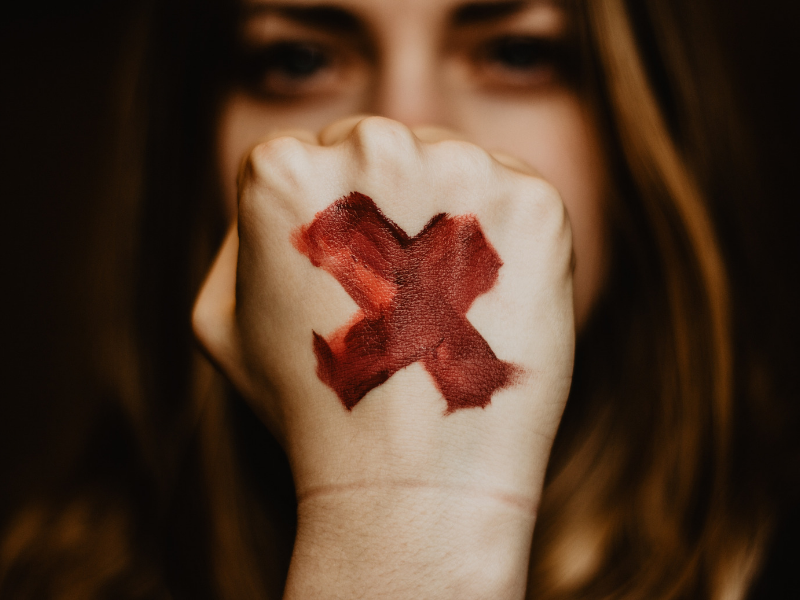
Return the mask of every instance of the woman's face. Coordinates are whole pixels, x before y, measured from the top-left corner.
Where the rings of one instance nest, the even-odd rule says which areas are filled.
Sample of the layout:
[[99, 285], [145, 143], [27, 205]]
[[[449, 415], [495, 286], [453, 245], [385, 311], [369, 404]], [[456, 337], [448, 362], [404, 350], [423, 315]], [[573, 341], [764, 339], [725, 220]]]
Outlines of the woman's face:
[[558, 0], [503, 1], [419, 0], [245, 0], [236, 69], [238, 83], [224, 100], [218, 131], [218, 159], [225, 186], [225, 200], [232, 215], [236, 205], [236, 175], [242, 154], [272, 130], [318, 129], [339, 118], [358, 113], [378, 114], [412, 126], [433, 125], [454, 129], [483, 148], [511, 153], [532, 165], [560, 191], [572, 223], [576, 265], [574, 279], [576, 318], [580, 327], [599, 292], [606, 268], [604, 203], [607, 192], [607, 167], [591, 112], [577, 92], [569, 14]]

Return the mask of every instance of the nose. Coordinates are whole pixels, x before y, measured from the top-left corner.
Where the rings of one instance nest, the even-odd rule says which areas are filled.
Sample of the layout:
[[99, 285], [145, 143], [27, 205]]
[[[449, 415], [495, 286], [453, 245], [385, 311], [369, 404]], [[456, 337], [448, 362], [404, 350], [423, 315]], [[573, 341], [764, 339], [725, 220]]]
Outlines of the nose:
[[452, 128], [454, 124], [448, 110], [447, 95], [440, 71], [440, 62], [432, 45], [422, 31], [412, 31], [403, 37], [397, 36], [384, 49], [369, 112], [401, 122], [410, 127], [422, 125], [433, 125]]

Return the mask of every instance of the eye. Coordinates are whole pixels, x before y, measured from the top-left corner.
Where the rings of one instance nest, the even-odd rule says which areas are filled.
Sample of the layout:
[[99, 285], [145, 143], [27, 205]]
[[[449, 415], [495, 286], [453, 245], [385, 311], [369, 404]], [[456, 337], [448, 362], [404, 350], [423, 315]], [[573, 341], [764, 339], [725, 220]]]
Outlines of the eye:
[[242, 57], [240, 64], [240, 80], [248, 87], [259, 94], [276, 98], [318, 94], [329, 90], [330, 86], [334, 84], [341, 68], [338, 64], [336, 55], [325, 45], [302, 41], [279, 41], [248, 52]]
[[507, 69], [522, 71], [528, 71], [533, 69], [551, 66], [558, 67], [563, 60], [564, 56], [563, 44], [557, 40], [547, 39], [528, 36], [508, 36], [489, 42], [486, 54], [487, 60]]
[[552, 83], [569, 75], [571, 63], [564, 43], [560, 40], [529, 36], [504, 36], [487, 42], [479, 53], [478, 62], [485, 83], [503, 87], [524, 88]]
[[487, 58], [492, 61], [509, 69], [526, 70], [539, 66], [549, 55], [545, 43], [535, 38], [523, 37], [509, 37], [494, 41], [490, 44]]
[[265, 66], [288, 77], [300, 79], [309, 77], [328, 66], [329, 61], [322, 48], [315, 44], [292, 42], [284, 42], [273, 45], [265, 53], [264, 60]]

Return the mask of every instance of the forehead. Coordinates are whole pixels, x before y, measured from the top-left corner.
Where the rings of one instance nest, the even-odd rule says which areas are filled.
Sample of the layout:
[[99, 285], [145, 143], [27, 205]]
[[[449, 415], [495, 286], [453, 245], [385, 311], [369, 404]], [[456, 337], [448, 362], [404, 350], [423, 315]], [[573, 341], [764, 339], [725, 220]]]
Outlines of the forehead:
[[392, 37], [392, 29], [422, 28], [426, 29], [450, 25], [455, 27], [500, 23], [513, 19], [517, 26], [529, 25], [541, 31], [562, 32], [568, 20], [566, 0], [242, 0], [246, 19], [250, 22], [253, 18], [276, 16], [327, 30], [358, 31], [372, 30], [378, 36], [388, 35]]
[[442, 13], [476, 19], [497, 17], [534, 8], [564, 8], [565, 0], [243, 0], [242, 4], [249, 10], [256, 12], [265, 10], [270, 11], [314, 9], [334, 11], [338, 10], [364, 16], [386, 14], [398, 14], [423, 16]]

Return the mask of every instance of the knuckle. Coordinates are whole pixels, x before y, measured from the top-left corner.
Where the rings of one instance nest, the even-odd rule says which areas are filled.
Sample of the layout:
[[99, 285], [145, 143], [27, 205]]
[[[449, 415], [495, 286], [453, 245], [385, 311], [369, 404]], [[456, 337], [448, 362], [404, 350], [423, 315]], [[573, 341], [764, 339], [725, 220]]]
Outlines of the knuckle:
[[530, 165], [514, 155], [499, 150], [490, 151], [492, 158], [504, 168], [517, 173], [532, 176], [537, 176], [538, 172]]
[[246, 172], [256, 180], [269, 184], [275, 184], [281, 182], [293, 183], [299, 179], [299, 175], [306, 163], [307, 149], [302, 141], [292, 136], [281, 136], [258, 144], [251, 150], [246, 160]]
[[454, 139], [449, 139], [436, 142], [428, 145], [426, 154], [432, 158], [432, 167], [438, 176], [456, 185], [460, 188], [477, 186], [483, 188], [487, 184], [491, 186], [497, 183], [491, 157], [487, 152], [478, 146], [467, 141]]
[[433, 125], [422, 125], [410, 128], [416, 138], [425, 143], [434, 143], [447, 140], [460, 140], [464, 139], [463, 135], [456, 131], [444, 127]]
[[537, 176], [521, 175], [521, 177], [525, 182], [531, 188], [531, 192], [537, 200], [539, 204], [543, 205], [546, 209], [554, 211], [559, 210], [563, 205], [560, 193], [549, 181]]
[[282, 136], [258, 144], [251, 149], [244, 161], [239, 177], [239, 189], [238, 206], [240, 216], [250, 214], [253, 210], [259, 213], [263, 204], [261, 200], [265, 194], [280, 197], [296, 193], [308, 178], [308, 174], [311, 169], [308, 153], [308, 145], [293, 136]]
[[364, 139], [369, 139], [373, 137], [378, 137], [396, 135], [404, 135], [409, 136], [411, 133], [409, 128], [397, 121], [385, 117], [377, 116], [369, 116], [362, 119], [355, 125], [353, 130], [356, 135]]
[[252, 153], [254, 159], [260, 167], [264, 168], [276, 163], [285, 163], [292, 164], [305, 157], [305, 148], [306, 144], [294, 136], [289, 135], [279, 136], [256, 145]]
[[357, 145], [366, 158], [372, 158], [377, 156], [394, 155], [405, 152], [415, 146], [415, 139], [410, 129], [397, 121], [382, 117], [371, 116], [363, 119], [356, 124], [352, 131], [351, 138]]
[[521, 184], [520, 194], [521, 202], [517, 203], [517, 218], [528, 227], [533, 228], [542, 236], [556, 240], [563, 238], [567, 240], [571, 239], [569, 216], [564, 203], [558, 190], [549, 182], [539, 177], [525, 175], [520, 178]]
[[451, 139], [437, 142], [436, 146], [440, 147], [444, 153], [456, 158], [458, 165], [463, 169], [469, 172], [475, 172], [476, 168], [483, 171], [487, 171], [491, 170], [492, 160], [488, 152], [473, 143], [463, 140]]
[[572, 250], [572, 234], [569, 216], [565, 206], [557, 195], [558, 202], [550, 202], [545, 210], [545, 216], [542, 221], [541, 227], [542, 235], [551, 245], [554, 257], [554, 259], [560, 256], [565, 264], [571, 262]]

